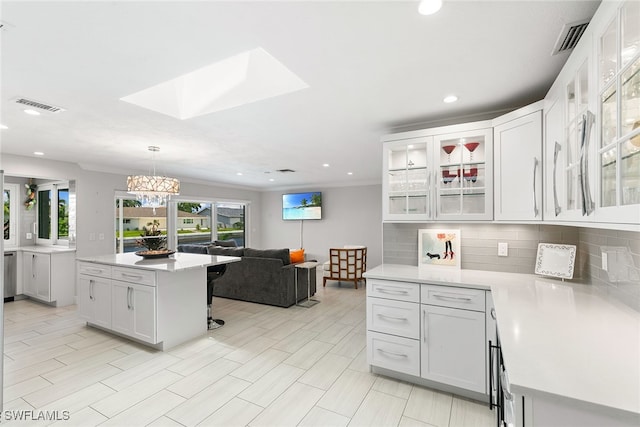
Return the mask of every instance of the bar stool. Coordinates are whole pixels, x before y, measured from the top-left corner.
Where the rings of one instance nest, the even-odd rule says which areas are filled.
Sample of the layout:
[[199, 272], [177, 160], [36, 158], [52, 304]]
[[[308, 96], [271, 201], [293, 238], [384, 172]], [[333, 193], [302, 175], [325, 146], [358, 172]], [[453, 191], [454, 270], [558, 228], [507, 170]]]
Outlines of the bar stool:
[[213, 330], [221, 327], [226, 323], [220, 319], [213, 319], [212, 305], [213, 303], [213, 288], [216, 280], [223, 276], [226, 271], [227, 264], [218, 265], [207, 267], [207, 330]]

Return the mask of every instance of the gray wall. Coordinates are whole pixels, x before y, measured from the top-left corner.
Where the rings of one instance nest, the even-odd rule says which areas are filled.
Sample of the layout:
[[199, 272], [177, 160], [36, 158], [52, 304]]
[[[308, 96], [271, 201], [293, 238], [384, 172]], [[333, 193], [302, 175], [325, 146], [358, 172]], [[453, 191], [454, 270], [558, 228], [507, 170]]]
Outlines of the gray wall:
[[[613, 296], [636, 310], [640, 310], [640, 233], [636, 232], [607, 230], [592, 228], [584, 228], [579, 231], [579, 249], [582, 262], [580, 266], [584, 276], [590, 278], [592, 284], [602, 291]], [[602, 251], [607, 252], [608, 272], [602, 269]]]
[[[114, 253], [114, 224], [115, 218], [114, 199], [115, 191], [126, 191], [126, 175], [90, 171], [82, 169], [77, 164], [36, 158], [3, 154], [1, 167], [7, 177], [19, 177], [42, 178], [65, 180], [76, 180], [77, 208], [77, 232], [76, 241], [77, 257]], [[261, 243], [261, 223], [260, 219], [261, 209], [260, 193], [255, 191], [211, 185], [196, 184], [182, 181], [181, 186], [181, 195], [202, 199], [206, 198], [249, 201], [250, 205], [247, 223], [250, 245], [259, 247]], [[88, 240], [91, 234], [97, 236], [104, 234], [105, 240]], [[21, 206], [21, 216], [25, 208]], [[20, 242], [24, 245], [23, 236]], [[25, 226], [21, 223], [21, 230]]]
[[[360, 244], [367, 246], [368, 268], [372, 268], [382, 263], [382, 200], [381, 185], [364, 186], [298, 189], [289, 191], [266, 192], [262, 193], [262, 240], [264, 248], [296, 248], [300, 247], [302, 229], [302, 244], [308, 259], [315, 259], [322, 262], [327, 261], [329, 248]], [[303, 192], [306, 191], [322, 191], [323, 207], [323, 220], [291, 221], [282, 221], [282, 194], [290, 192]]]
[[[418, 230], [434, 228], [447, 229], [459, 229], [461, 233], [461, 269], [467, 269], [524, 273], [533, 273], [534, 269], [538, 243], [558, 243], [578, 245], [579, 237], [579, 229], [574, 227], [542, 225], [510, 224], [465, 224], [445, 223], [429, 224], [413, 223], [409, 224], [385, 223], [383, 229], [384, 262], [397, 264], [418, 265]], [[507, 242], [509, 246], [508, 251], [508, 257], [497, 257], [497, 242]], [[578, 277], [580, 272], [577, 268], [573, 277]]]

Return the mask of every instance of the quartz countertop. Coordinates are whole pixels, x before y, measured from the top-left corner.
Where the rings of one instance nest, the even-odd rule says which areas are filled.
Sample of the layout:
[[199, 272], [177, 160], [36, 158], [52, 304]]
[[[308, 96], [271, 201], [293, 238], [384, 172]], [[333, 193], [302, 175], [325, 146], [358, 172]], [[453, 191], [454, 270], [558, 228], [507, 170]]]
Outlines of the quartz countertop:
[[240, 261], [241, 257], [197, 254], [177, 252], [167, 257], [159, 258], [145, 259], [133, 253], [126, 253], [77, 258], [78, 261], [97, 263], [121, 267], [138, 268], [147, 270], [173, 272], [194, 268], [200, 268], [215, 265], [225, 264]]
[[512, 391], [519, 394], [533, 396], [538, 395], [557, 396], [640, 415], [640, 313], [603, 294], [589, 284], [556, 280], [535, 275], [467, 270], [446, 270], [413, 266], [385, 264], [364, 273], [367, 278], [457, 286], [491, 290], [495, 308], [503, 355]]

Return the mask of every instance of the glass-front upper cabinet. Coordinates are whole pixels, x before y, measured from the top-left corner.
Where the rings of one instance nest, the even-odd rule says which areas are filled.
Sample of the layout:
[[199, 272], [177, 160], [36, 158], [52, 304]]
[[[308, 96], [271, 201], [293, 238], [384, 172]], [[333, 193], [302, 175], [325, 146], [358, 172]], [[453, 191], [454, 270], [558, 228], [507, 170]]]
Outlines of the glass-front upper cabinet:
[[430, 180], [431, 160], [428, 152], [431, 138], [423, 137], [404, 141], [393, 142], [385, 144], [384, 157], [385, 170], [384, 189], [385, 196], [383, 200], [384, 210], [383, 220], [424, 220], [431, 219], [431, 185]]
[[601, 166], [599, 203], [602, 208], [614, 207], [618, 208], [610, 219], [615, 222], [638, 222], [638, 210], [636, 205], [640, 205], [640, 24], [640, 1], [626, 1], [621, 4], [616, 13], [600, 36], [599, 43], [599, 86], [601, 119], [600, 130], [599, 162]]
[[383, 221], [473, 220], [493, 220], [493, 173], [492, 164], [493, 152], [492, 131], [491, 124], [487, 121], [407, 132], [383, 137]]
[[437, 219], [455, 219], [476, 220], [492, 219], [493, 194], [491, 162], [486, 161], [492, 158], [492, 128], [434, 136], [434, 147], [437, 152], [433, 154], [437, 161], [436, 175], [437, 191], [436, 203], [437, 209]]

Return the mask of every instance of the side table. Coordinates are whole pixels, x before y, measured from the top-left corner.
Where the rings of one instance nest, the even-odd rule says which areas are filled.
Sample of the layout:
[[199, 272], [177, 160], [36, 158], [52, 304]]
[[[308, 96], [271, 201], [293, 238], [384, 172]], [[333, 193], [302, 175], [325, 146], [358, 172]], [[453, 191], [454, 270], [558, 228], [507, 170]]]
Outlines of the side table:
[[[310, 299], [310, 279], [311, 271], [315, 269], [319, 263], [309, 261], [311, 262], [306, 262], [295, 264], [296, 271], [295, 278], [295, 297], [296, 305], [304, 307], [309, 308], [321, 301], [314, 299]], [[307, 277], [308, 288], [307, 297], [306, 301], [299, 303], [298, 300], [298, 269], [306, 269], [308, 278]]]

